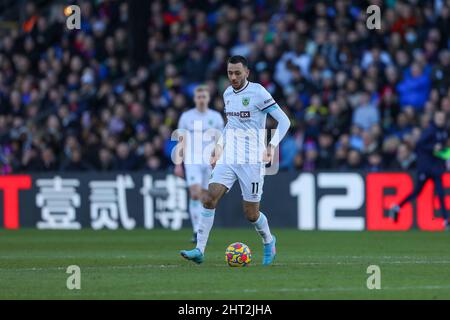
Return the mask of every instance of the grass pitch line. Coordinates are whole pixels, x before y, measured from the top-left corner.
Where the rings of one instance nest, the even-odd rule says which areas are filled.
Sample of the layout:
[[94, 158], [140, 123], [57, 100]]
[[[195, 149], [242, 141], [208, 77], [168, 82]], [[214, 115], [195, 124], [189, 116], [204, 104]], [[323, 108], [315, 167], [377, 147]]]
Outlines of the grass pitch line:
[[[180, 264], [158, 265], [153, 264], [137, 265], [117, 265], [95, 266], [81, 266], [82, 270], [95, 270], [110, 269], [114, 270], [127, 269], [162, 269], [191, 267], [200, 267], [190, 264]], [[326, 265], [364, 265], [370, 262], [302, 262], [280, 263], [274, 263], [273, 267], [305, 266]], [[414, 265], [417, 264], [421, 265], [446, 264], [450, 264], [450, 260], [436, 261], [426, 261], [418, 260], [416, 261], [373, 261], [373, 263], [380, 264], [395, 264], [406, 265], [410, 264]], [[51, 271], [66, 270], [68, 266], [56, 266], [54, 267], [10, 268], [0, 268], [0, 271]], [[205, 267], [218, 267], [223, 268], [227, 267], [226, 264], [205, 264]], [[253, 266], [261, 266], [259, 263]], [[252, 268], [251, 264], [248, 268]]]
[[[194, 294], [219, 294], [252, 293], [262, 293], [260, 292], [269, 293], [297, 293], [320, 292], [326, 293], [327, 292], [342, 292], [365, 291], [369, 291], [369, 289], [362, 287], [336, 287], [334, 288], [284, 288], [262, 289], [247, 289], [225, 290], [188, 290], [184, 291], [180, 290], [160, 290], [156, 292], [156, 294], [167, 295]], [[383, 287], [379, 290], [377, 290], [372, 292], [378, 292], [387, 290], [392, 291], [399, 291], [422, 290], [429, 290], [450, 289], [450, 285], [438, 286], [427, 285], [425, 286], [414, 286], [392, 287]], [[143, 292], [135, 292], [140, 295], [143, 294], [149, 295], [149, 293]]]
[[[89, 270], [116, 269], [152, 269], [156, 268], [160, 269], [171, 268], [182, 267], [182, 265], [158, 265], [151, 264], [147, 265], [120, 265], [98, 266], [80, 266], [81, 270]], [[22, 268], [0, 268], [0, 271], [51, 271], [66, 270], [68, 266], [61, 267], [60, 265], [56, 267], [44, 267]]]
[[301, 265], [312, 265], [310, 266], [317, 265], [364, 265], [369, 263], [376, 264], [422, 264], [426, 265], [439, 264], [450, 264], [450, 260], [448, 261], [424, 261], [418, 260], [416, 261], [376, 261], [366, 262], [368, 261], [360, 262], [304, 262], [282, 263], [276, 263], [273, 265], [277, 266], [281, 266], [286, 267], [284, 266]]
[[[321, 293], [344, 292], [352, 292], [356, 291], [361, 292], [373, 292], [374, 294], [385, 291], [403, 291], [426, 290], [441, 290], [450, 289], [450, 285], [424, 285], [422, 286], [410, 286], [388, 287], [383, 287], [379, 290], [370, 290], [364, 287], [347, 287], [313, 288], [284, 288], [262, 289], [211, 290], [165, 290], [143, 291], [134, 291], [132, 296], [143, 296], [149, 298], [155, 295], [191, 295], [195, 294], [200, 295], [204, 295], [215, 294], [219, 295], [228, 294], [240, 294], [245, 293], [245, 294], [268, 293], [311, 293], [316, 292]], [[106, 293], [96, 292], [91, 292], [97, 297], [106, 296], [110, 296], [111, 292]], [[66, 296], [74, 297], [73, 293], [62, 293], [57, 296], [59, 297]], [[84, 291], [83, 293], [89, 294], [89, 292]]]

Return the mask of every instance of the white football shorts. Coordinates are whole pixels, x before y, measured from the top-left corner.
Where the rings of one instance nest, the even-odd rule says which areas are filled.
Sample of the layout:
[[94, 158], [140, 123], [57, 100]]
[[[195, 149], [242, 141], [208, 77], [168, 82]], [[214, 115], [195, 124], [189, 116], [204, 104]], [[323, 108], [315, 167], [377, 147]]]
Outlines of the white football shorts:
[[207, 164], [184, 164], [185, 172], [185, 178], [188, 186], [196, 185], [197, 184], [201, 186], [203, 190], [208, 190], [208, 184], [212, 169], [211, 165]]
[[249, 202], [260, 202], [263, 191], [264, 176], [265, 170], [265, 165], [261, 163], [262, 164], [217, 164], [213, 170], [210, 178], [209, 183], [218, 183], [226, 186], [229, 191], [237, 179], [239, 182], [243, 199]]

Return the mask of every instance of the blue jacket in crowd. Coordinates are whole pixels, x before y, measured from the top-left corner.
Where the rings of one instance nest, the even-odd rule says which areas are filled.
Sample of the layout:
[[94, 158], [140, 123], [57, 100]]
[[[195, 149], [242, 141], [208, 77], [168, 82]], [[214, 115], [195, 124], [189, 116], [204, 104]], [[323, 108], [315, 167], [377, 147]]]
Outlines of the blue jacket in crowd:
[[417, 77], [413, 77], [409, 75], [401, 82], [397, 86], [397, 90], [399, 94], [400, 101], [400, 105], [403, 107], [411, 105], [417, 110], [422, 110], [428, 98], [430, 92], [431, 84], [430, 78], [425, 72], [423, 74]]

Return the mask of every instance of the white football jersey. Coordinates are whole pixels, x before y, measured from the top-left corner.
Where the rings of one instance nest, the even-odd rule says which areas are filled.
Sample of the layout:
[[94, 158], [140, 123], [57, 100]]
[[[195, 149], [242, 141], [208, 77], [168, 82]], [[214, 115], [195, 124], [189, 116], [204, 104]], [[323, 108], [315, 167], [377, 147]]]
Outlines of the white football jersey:
[[224, 127], [224, 121], [221, 114], [214, 110], [208, 109], [204, 112], [200, 112], [195, 107], [182, 113], [179, 120], [178, 129], [189, 131], [189, 139], [186, 139], [184, 160], [185, 164], [209, 164], [209, 160], [210, 152], [208, 152], [206, 157], [203, 156], [205, 148], [209, 145], [214, 146], [214, 140], [209, 141], [205, 138], [205, 132], [211, 129], [217, 130], [215, 134], [220, 135]]
[[261, 162], [260, 158], [265, 149], [266, 127], [266, 121], [267, 113], [276, 107], [276, 103], [272, 96], [262, 85], [248, 81], [246, 85], [241, 89], [236, 92], [231, 85], [226, 89], [223, 95], [227, 124], [223, 134], [225, 146], [224, 153], [225, 159], [223, 159], [224, 163], [236, 164], [249, 163]]

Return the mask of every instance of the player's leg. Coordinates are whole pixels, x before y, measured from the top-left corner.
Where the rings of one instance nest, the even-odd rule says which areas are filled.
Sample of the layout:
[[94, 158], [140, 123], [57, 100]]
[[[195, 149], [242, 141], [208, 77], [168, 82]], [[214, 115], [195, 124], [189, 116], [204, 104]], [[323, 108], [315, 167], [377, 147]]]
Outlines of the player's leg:
[[200, 219], [199, 228], [197, 238], [197, 249], [204, 253], [211, 229], [214, 221], [215, 211], [219, 201], [222, 197], [233, 185], [237, 178], [235, 173], [229, 165], [223, 164], [217, 164], [211, 173], [208, 184], [208, 189], [204, 196], [202, 213]]
[[243, 199], [243, 208], [246, 218], [254, 225], [255, 229], [261, 237], [264, 245], [263, 265], [269, 265], [274, 261], [276, 253], [276, 238], [272, 235], [266, 215], [260, 211], [260, 202], [263, 191], [264, 177], [264, 167], [259, 165], [250, 165], [248, 166], [242, 166], [236, 169], [237, 174], [241, 188]]
[[192, 224], [193, 231], [193, 235], [192, 242], [196, 243], [197, 234], [198, 230], [198, 225], [202, 209], [202, 205], [201, 201], [202, 197], [202, 189], [200, 184], [196, 184], [189, 187], [190, 200], [189, 203], [189, 211]]
[[208, 189], [202, 200], [203, 204], [203, 208], [200, 216], [197, 237], [197, 244], [195, 249], [191, 250], [184, 250], [180, 252], [183, 257], [194, 262], [199, 263], [203, 262], [204, 254], [210, 231], [214, 221], [215, 210], [219, 201], [222, 197], [232, 186], [237, 177], [229, 166], [225, 165], [216, 165], [210, 179]]
[[189, 204], [189, 212], [193, 229], [193, 236], [192, 240], [195, 244], [196, 240], [196, 236], [198, 228], [199, 217], [202, 210], [201, 198], [202, 178], [202, 169], [200, 165], [194, 165], [190, 164], [185, 166], [185, 176], [189, 190], [190, 199]]
[[203, 165], [202, 168], [202, 173], [201, 175], [202, 183], [200, 187], [201, 188], [200, 193], [198, 211], [198, 221], [196, 231], [195, 243], [197, 243], [197, 238], [198, 226], [201, 215], [203, 210], [204, 210], [203, 206], [204, 200], [205, 202], [208, 196], [208, 189], [209, 179], [211, 175], [212, 170], [210, 165]]
[[440, 209], [441, 215], [444, 220], [444, 228], [448, 229], [448, 222], [449, 224], [447, 212], [445, 206], [445, 200], [444, 195], [445, 197], [444, 189], [442, 183], [442, 173], [438, 172], [433, 177], [436, 193], [437, 193], [440, 204]]
[[390, 208], [389, 212], [389, 216], [395, 220], [396, 221], [398, 220], [398, 216], [400, 212], [401, 207], [402, 207], [407, 203], [411, 201], [417, 197], [421, 192], [425, 185], [425, 184], [430, 177], [429, 175], [423, 172], [419, 172], [417, 182], [414, 188], [414, 190], [401, 201], [400, 200], [399, 204], [395, 204]]
[[198, 228], [197, 244], [196, 248], [197, 248], [203, 253], [204, 253], [209, 236], [210, 231], [212, 227], [214, 220], [215, 212], [218, 202], [227, 191], [228, 189], [226, 186], [218, 183], [211, 183], [203, 199], [203, 208], [200, 219], [199, 230]]
[[248, 221], [254, 225], [255, 229], [261, 237], [264, 244], [272, 243], [273, 237], [270, 230], [267, 218], [260, 210], [260, 202], [251, 202], [243, 200], [243, 207], [244, 213]]
[[179, 253], [186, 259], [191, 260], [197, 263], [202, 263], [204, 259], [204, 254], [206, 246], [212, 226], [213, 226], [215, 211], [218, 202], [223, 195], [228, 190], [226, 186], [217, 183], [213, 183], [209, 185], [208, 191], [205, 196], [203, 200], [203, 209], [200, 216], [198, 229], [197, 236], [197, 241], [196, 248], [192, 250], [183, 250]]
[[250, 202], [243, 199], [243, 204], [244, 212], [246, 217], [253, 225], [255, 229], [262, 239], [264, 249], [263, 250], [264, 252], [262, 264], [265, 265], [270, 265], [274, 261], [276, 254], [276, 237], [271, 233], [267, 217], [259, 209], [259, 202]]

